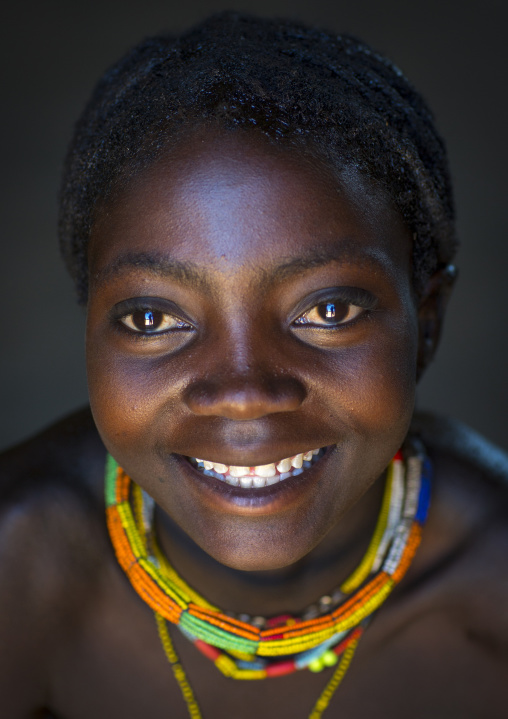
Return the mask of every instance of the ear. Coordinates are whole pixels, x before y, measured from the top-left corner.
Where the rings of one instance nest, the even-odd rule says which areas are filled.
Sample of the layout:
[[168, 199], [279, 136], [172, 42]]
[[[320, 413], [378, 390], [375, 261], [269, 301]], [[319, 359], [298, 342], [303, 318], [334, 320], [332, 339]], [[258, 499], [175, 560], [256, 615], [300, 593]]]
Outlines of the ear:
[[453, 287], [457, 277], [457, 270], [453, 265], [449, 265], [435, 273], [429, 278], [421, 298], [418, 311], [419, 331], [419, 341], [417, 363], [417, 380], [419, 380], [425, 370], [433, 359], [439, 343], [444, 316]]

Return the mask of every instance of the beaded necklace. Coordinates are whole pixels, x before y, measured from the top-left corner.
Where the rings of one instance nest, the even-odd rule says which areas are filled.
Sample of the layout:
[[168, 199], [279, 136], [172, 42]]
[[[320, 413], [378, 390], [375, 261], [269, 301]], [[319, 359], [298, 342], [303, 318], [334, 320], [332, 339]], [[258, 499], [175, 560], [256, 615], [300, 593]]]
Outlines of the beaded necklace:
[[429, 506], [431, 466], [420, 444], [413, 442], [397, 453], [389, 465], [380, 514], [367, 551], [359, 566], [339, 587], [306, 610], [301, 617], [285, 615], [267, 619], [223, 612], [200, 595], [178, 575], [158, 546], [154, 529], [154, 502], [123, 470], [109, 454], [106, 463], [105, 490], [107, 524], [117, 559], [137, 593], [153, 610], [163, 648], [182, 692], [191, 718], [200, 719], [202, 715], [172, 643], [166, 622], [174, 624], [226, 676], [236, 679], [254, 680], [283, 675], [305, 668], [315, 672], [337, 664], [335, 671], [308, 718], [320, 719], [346, 672], [361, 636], [372, 616], [408, 570], [420, 541]]

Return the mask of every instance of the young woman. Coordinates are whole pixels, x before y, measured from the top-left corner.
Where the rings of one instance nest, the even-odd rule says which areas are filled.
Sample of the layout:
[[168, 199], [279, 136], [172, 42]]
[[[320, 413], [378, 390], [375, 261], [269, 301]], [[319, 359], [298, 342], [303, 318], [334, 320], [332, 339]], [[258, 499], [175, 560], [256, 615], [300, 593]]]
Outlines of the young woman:
[[504, 717], [507, 668], [507, 466], [503, 455], [465, 428], [430, 417], [413, 416], [416, 381], [435, 353], [446, 303], [455, 278], [453, 208], [445, 151], [426, 105], [397, 69], [362, 43], [295, 25], [225, 13], [178, 38], [158, 37], [140, 44], [102, 79], [76, 130], [63, 179], [61, 225], [62, 252], [88, 312], [87, 353], [91, 407], [2, 456], [1, 592], [1, 713], [10, 719], [45, 716], [61, 718], [303, 717]]

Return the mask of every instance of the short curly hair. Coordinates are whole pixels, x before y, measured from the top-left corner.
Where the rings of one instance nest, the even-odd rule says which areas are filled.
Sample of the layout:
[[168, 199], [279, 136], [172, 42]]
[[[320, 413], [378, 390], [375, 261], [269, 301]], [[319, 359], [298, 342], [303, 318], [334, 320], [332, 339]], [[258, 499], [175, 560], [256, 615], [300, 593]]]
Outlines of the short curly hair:
[[178, 37], [163, 35], [147, 39], [135, 47], [103, 76], [78, 122], [66, 160], [61, 191], [59, 228], [61, 252], [77, 288], [79, 300], [86, 303], [88, 288], [87, 245], [97, 207], [108, 197], [116, 183], [154, 162], [170, 141], [177, 141], [192, 124], [218, 123], [225, 128], [252, 128], [276, 142], [312, 148], [333, 165], [354, 167], [379, 184], [403, 217], [413, 236], [413, 280], [417, 294], [431, 274], [451, 261], [457, 246], [454, 224], [454, 206], [445, 145], [437, 132], [430, 109], [397, 67], [360, 41], [348, 35], [339, 36], [286, 20], [261, 18], [227, 11], [211, 17]]

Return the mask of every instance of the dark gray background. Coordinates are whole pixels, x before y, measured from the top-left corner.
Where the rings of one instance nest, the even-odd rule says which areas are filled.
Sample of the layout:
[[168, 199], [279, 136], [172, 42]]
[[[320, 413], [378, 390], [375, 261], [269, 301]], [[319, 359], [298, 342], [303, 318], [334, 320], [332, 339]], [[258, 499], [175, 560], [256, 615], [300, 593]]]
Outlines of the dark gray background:
[[507, 414], [508, 383], [505, 378], [507, 359], [506, 304], [506, 272], [508, 249], [506, 242], [507, 144], [505, 140], [507, 122], [506, 1], [422, 0], [306, 0], [229, 1], [226, 5], [210, 0], [190, 0], [180, 3], [157, 0], [89, 0], [85, 2], [23, 0], [2, 6], [0, 51], [4, 78], [1, 97], [3, 126], [1, 154], [1, 299], [0, 446], [7, 446], [87, 401], [83, 354], [84, 314], [75, 304], [72, 287], [59, 260], [56, 241], [56, 201], [61, 163], [73, 124], [100, 73], [143, 36], [165, 30], [179, 31], [216, 10], [230, 7], [268, 15], [287, 15], [358, 35], [394, 59], [429, 100], [448, 144], [455, 183], [462, 250], [458, 262], [462, 274], [451, 306], [440, 354], [420, 386], [419, 405], [457, 416], [508, 449]]

